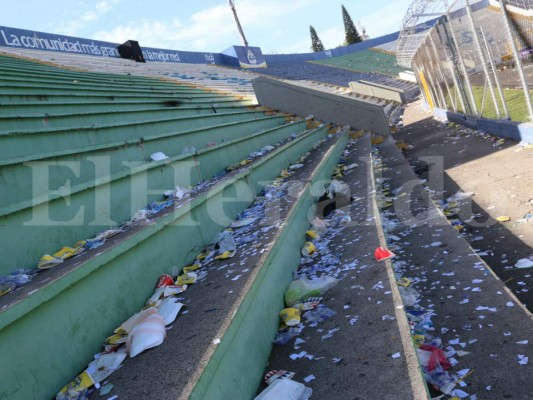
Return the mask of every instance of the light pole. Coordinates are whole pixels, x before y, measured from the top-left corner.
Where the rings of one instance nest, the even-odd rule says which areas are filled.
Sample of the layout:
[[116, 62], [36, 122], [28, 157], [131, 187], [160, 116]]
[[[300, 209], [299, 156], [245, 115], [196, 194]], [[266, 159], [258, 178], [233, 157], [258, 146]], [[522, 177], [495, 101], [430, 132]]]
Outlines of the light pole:
[[233, 0], [228, 0], [228, 3], [233, 13], [235, 21], [237, 25], [237, 28], [239, 32], [241, 39], [242, 42], [245, 47], [248, 47], [248, 43], [246, 39], [240, 23], [239, 19], [237, 15], [236, 8]]

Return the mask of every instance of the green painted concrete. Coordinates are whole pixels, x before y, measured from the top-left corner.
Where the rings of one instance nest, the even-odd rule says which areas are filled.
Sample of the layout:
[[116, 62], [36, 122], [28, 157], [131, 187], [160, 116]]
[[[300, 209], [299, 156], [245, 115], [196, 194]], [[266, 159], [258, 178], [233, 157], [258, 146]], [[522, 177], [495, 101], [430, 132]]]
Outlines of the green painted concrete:
[[141, 89], [114, 89], [106, 87], [92, 89], [90, 84], [84, 85], [70, 84], [72, 85], [63, 85], [47, 84], [49, 85], [42, 84], [37, 87], [33, 85], [22, 85], [14, 83], [3, 83], [0, 87], [0, 96], [15, 94], [22, 95], [45, 95], [51, 92], [55, 94], [69, 95], [76, 94], [78, 95], [114, 97], [119, 96], [129, 97], [136, 96], [165, 96], [172, 95], [208, 97], [212, 97], [214, 93], [210, 93], [206, 90], [200, 89], [181, 90], [176, 84], [176, 89], [145, 91]]
[[307, 184], [289, 216], [273, 247], [270, 251], [255, 280], [232, 320], [230, 325], [210, 359], [208, 364], [190, 396], [190, 400], [217, 400], [221, 399], [246, 400], [253, 398], [259, 386], [272, 346], [272, 342], [279, 325], [279, 311], [284, 308], [283, 296], [300, 261], [300, 250], [305, 240], [305, 232], [309, 226], [309, 215], [314, 214], [314, 204], [316, 200], [310, 193], [313, 186], [318, 185], [324, 188], [348, 141], [346, 132], [328, 153], [314, 172], [311, 180]]
[[209, 108], [215, 103], [217, 104], [216, 108], [224, 110], [229, 108], [246, 106], [250, 105], [239, 101], [217, 101], [217, 100], [193, 103], [186, 101], [174, 101], [170, 98], [167, 100], [153, 100], [149, 101], [142, 99], [137, 102], [123, 102], [119, 101], [103, 103], [99, 102], [81, 102], [71, 103], [47, 101], [45, 102], [30, 102], [2, 105], [1, 117], [19, 117], [42, 118], [47, 115], [59, 116], [77, 114], [90, 114], [116, 112], [132, 112], [148, 110], [170, 109], [179, 111], [183, 109], [187, 110]]
[[[173, 265], [182, 266], [193, 260], [199, 249], [208, 244], [216, 234], [250, 204], [262, 187], [257, 181], [267, 178], [271, 181], [285, 167], [311, 148], [315, 142], [326, 135], [326, 129], [322, 128], [299, 138], [272, 152], [248, 168], [193, 199], [189, 204], [169, 213], [146, 226], [123, 235], [112, 246], [101, 248], [97, 256], [86, 259], [82, 263], [49, 281], [41, 288], [0, 311], [0, 354], [11, 354], [10, 363], [0, 363], [0, 375], [5, 383], [0, 388], [0, 399], [50, 398], [91, 360], [94, 353], [99, 352], [103, 340], [124, 320], [140, 309], [151, 293], [158, 276], [169, 271]], [[239, 190], [238, 200], [227, 201], [236, 195]], [[244, 186], [250, 189], [242, 191], [237, 189]]]
[[130, 87], [110, 87], [110, 85], [95, 85], [91, 82], [83, 83], [82, 82], [76, 83], [50, 83], [42, 82], [38, 84], [34, 83], [18, 82], [1, 82], [3, 84], [0, 87], [0, 94], [19, 93], [30, 93], [52, 91], [55, 93], [69, 94], [74, 92], [79, 93], [89, 92], [101, 95], [112, 96], [123, 95], [143, 95], [147, 93], [163, 95], [173, 94], [194, 95], [199, 95], [206, 94], [206, 90], [187, 87], [181, 87], [177, 84], [175, 88], [159, 89], [149, 89]]
[[42, 82], [71, 83], [75, 80], [82, 83], [93, 82], [97, 85], [103, 84], [120, 87], [129, 87], [153, 89], [164, 89], [175, 88], [177, 84], [184, 89], [189, 88], [194, 88], [189, 85], [182, 85], [176, 81], [137, 76], [111, 75], [105, 73], [81, 72], [58, 68], [51, 70], [44, 70], [42, 64], [35, 67], [35, 63], [31, 68], [24, 66], [20, 67], [11, 63], [0, 64], [1, 80], [7, 82], [16, 82], [20, 81], [37, 83]]
[[[72, 80], [89, 80], [96, 83], [108, 83], [116, 85], [131, 85], [151, 87], [171, 87], [177, 84], [169, 79], [164, 80], [156, 78], [120, 74], [87, 72], [73, 69], [59, 67], [44, 63], [6, 56], [0, 56], [0, 68], [2, 78], [15, 80], [20, 79], [21, 75], [29, 79], [33, 78], [72, 82]], [[190, 85], [184, 84], [180, 85], [184, 87], [190, 87]]]
[[[115, 174], [132, 174], [132, 165], [136, 165], [149, 167], [156, 165], [149, 160], [150, 154], [163, 150], [171, 158], [168, 162], [189, 160], [193, 154], [181, 155], [184, 146], [193, 146], [197, 148], [196, 159], [204, 166], [212, 166], [208, 170], [217, 173], [231, 162], [237, 162], [253, 151], [268, 144], [268, 138], [272, 136], [272, 143], [278, 142], [279, 132], [301, 132], [306, 128], [301, 121], [290, 125], [280, 125], [284, 119], [270, 120], [271, 124], [267, 125], [260, 121], [252, 120], [190, 132], [186, 134], [159, 138], [145, 137], [143, 143], [135, 141], [119, 146], [108, 147], [98, 150], [60, 156], [40, 161], [7, 165], [0, 169], [0, 179], [11, 190], [0, 192], [0, 216], [38, 204], [57, 196], [58, 189], [69, 182], [71, 194], [75, 192], [77, 187], [103, 178], [113, 180]], [[195, 168], [194, 175], [188, 170], [176, 174], [176, 185], [186, 186], [197, 183], [198, 172]], [[44, 183], [38, 172], [45, 172], [47, 167], [50, 175]], [[258, 147], [245, 146], [247, 153], [241, 151], [243, 141], [252, 145], [263, 144]], [[209, 157], [218, 157], [226, 162], [211, 163]], [[210, 177], [212, 174], [200, 169], [202, 178]], [[227, 153], [218, 155], [213, 150], [218, 148]], [[207, 144], [217, 144], [218, 146], [206, 148]], [[236, 159], [235, 150], [237, 150], [240, 158]], [[37, 200], [42, 196], [46, 198], [42, 200]], [[49, 196], [52, 191], [56, 196]], [[277, 124], [272, 128], [274, 120]]]
[[98, 112], [90, 112], [86, 110], [82, 110], [73, 113], [72, 110], [68, 113], [58, 114], [44, 113], [39, 110], [39, 114], [19, 116], [21, 115], [7, 115], [4, 113], [0, 114], [0, 134], [23, 130], [22, 131], [46, 128], [46, 129], [59, 128], [70, 128], [83, 127], [93, 125], [105, 125], [115, 123], [121, 120], [126, 120], [130, 123], [141, 123], [145, 121], [153, 121], [154, 119], [181, 118], [204, 115], [221, 114], [243, 111], [247, 110], [245, 106], [236, 107], [232, 106], [221, 105], [214, 108], [211, 104], [202, 106], [168, 107], [153, 108], [132, 110], [133, 109], [126, 109], [122, 111], [115, 111], [109, 110]]
[[[278, 117], [265, 116], [262, 112], [246, 111], [240, 111], [235, 113], [219, 114], [181, 118], [171, 118], [163, 120], [154, 120], [130, 125], [127, 121], [105, 126], [97, 126], [69, 129], [70, 128], [11, 132], [7, 134], [0, 134], [0, 147], [2, 151], [0, 158], [0, 165], [6, 165], [59, 156], [65, 154], [73, 154], [99, 148], [122, 145], [133, 140], [138, 141], [147, 137], [176, 135], [180, 132], [186, 132], [207, 127], [235, 123], [253, 119], [260, 123], [267, 124]], [[208, 140], [201, 143], [212, 141]]]
[[[11, 273], [16, 269], [35, 266], [42, 255], [52, 254], [64, 246], [68, 246], [77, 241], [92, 237], [110, 226], [120, 225], [130, 219], [135, 212], [155, 200], [162, 200], [162, 193], [177, 186], [188, 187], [209, 178], [222, 171], [229, 165], [240, 161], [250, 153], [266, 145], [276, 143], [301, 129], [303, 125], [295, 124], [278, 129], [239, 138], [211, 149], [206, 149], [194, 155], [177, 156], [157, 163], [137, 163], [129, 169], [121, 171], [116, 174], [86, 181], [65, 191], [59, 191], [22, 201], [14, 202], [0, 210], [0, 223], [10, 234], [0, 242], [0, 254], [10, 262], [0, 264], [0, 275]], [[20, 243], [27, 243], [25, 251], [21, 251]]]
[[68, 96], [50, 94], [41, 96], [22, 96], [14, 95], [0, 96], [0, 101], [3, 103], [2, 108], [2, 115], [5, 110], [5, 115], [22, 115], [26, 113], [33, 115], [37, 113], [56, 112], [67, 112], [71, 110], [74, 112], [87, 112], [87, 110], [100, 111], [109, 111], [114, 110], [116, 111], [127, 110], [129, 106], [141, 108], [150, 107], [159, 108], [163, 106], [167, 106], [171, 102], [177, 102], [181, 105], [197, 106], [217, 104], [227, 106], [232, 105], [236, 106], [243, 105], [254, 105], [251, 100], [234, 97], [214, 95], [208, 97], [176, 96], [130, 96], [126, 97], [84, 96], [78, 96], [74, 95]]

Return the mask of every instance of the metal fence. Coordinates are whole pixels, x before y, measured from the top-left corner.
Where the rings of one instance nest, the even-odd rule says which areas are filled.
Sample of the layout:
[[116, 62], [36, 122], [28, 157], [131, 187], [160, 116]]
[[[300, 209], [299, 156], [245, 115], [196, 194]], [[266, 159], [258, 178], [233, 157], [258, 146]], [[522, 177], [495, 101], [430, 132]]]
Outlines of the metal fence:
[[[427, 102], [430, 106], [464, 113], [470, 115], [494, 119], [507, 119], [524, 122], [533, 120], [533, 0], [459, 0], [450, 4], [445, 0], [415, 0], [409, 10], [398, 43], [398, 62], [414, 70]], [[431, 29], [422, 24], [430, 17], [434, 18]], [[431, 7], [431, 12], [426, 11]]]

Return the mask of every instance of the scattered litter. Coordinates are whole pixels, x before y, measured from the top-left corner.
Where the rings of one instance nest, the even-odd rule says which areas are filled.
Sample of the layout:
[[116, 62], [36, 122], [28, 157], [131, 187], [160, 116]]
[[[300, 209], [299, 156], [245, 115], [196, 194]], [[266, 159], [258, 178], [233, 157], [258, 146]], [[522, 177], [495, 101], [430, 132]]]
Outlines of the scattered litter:
[[485, 311], [485, 310], [493, 312], [497, 312], [497, 308], [493, 307], [478, 306], [476, 309], [478, 311]]
[[292, 326], [296, 326], [300, 323], [301, 319], [301, 313], [300, 309], [294, 308], [285, 308], [287, 309], [283, 309], [280, 313], [280, 318], [282, 322], [283, 323], [287, 326], [291, 327]]
[[386, 248], [382, 247], [378, 247], [375, 251], [375, 257], [377, 261], [382, 261], [388, 259], [389, 259], [395, 256], [396, 255]]
[[111, 383], [107, 383], [107, 384], [100, 388], [99, 394], [100, 396], [104, 396], [110, 393], [113, 388], [113, 384]]
[[515, 265], [516, 268], [520, 269], [524, 269], [533, 267], [533, 260], [532, 260], [528, 258], [525, 258], [518, 260]]
[[168, 156], [161, 152], [156, 152], [152, 154], [151, 154], [150, 158], [151, 156], [152, 161], [159, 161], [164, 160], [169, 158]]
[[291, 282], [285, 296], [285, 302], [287, 306], [291, 307], [299, 301], [305, 298], [322, 295], [328, 290], [336, 285], [338, 281], [333, 277], [325, 275], [319, 278], [311, 279], [304, 277]]
[[511, 220], [512, 219], [508, 216], [500, 216], [495, 219], [499, 222], [507, 222]]
[[275, 400], [284, 399], [307, 400], [312, 396], [312, 389], [306, 387], [301, 383], [288, 379], [277, 379], [257, 396], [253, 400]]
[[267, 385], [271, 385], [275, 380], [280, 379], [291, 379], [296, 375], [294, 374], [296, 373], [283, 370], [274, 370], [270, 371], [265, 375], [264, 380]]

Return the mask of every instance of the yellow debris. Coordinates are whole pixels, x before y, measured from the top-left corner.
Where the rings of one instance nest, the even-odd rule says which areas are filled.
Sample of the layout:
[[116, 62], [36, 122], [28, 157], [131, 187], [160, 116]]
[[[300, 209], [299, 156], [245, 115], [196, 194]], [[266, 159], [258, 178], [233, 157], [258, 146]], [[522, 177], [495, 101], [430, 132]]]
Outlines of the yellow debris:
[[511, 220], [510, 216], [500, 216], [495, 219], [499, 222], [507, 222]]
[[358, 139], [364, 136], [365, 134], [363, 130], [358, 130], [360, 131], [351, 131], [350, 134], [349, 133], [351, 139]]
[[383, 143], [385, 139], [383, 136], [376, 136], [371, 139], [371, 144], [374, 145], [378, 145]]

